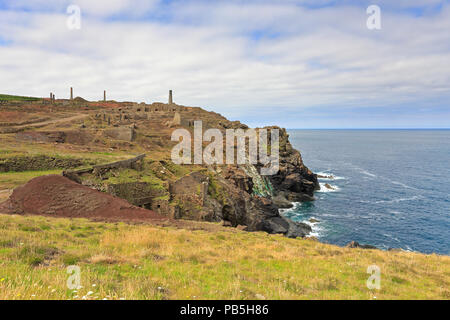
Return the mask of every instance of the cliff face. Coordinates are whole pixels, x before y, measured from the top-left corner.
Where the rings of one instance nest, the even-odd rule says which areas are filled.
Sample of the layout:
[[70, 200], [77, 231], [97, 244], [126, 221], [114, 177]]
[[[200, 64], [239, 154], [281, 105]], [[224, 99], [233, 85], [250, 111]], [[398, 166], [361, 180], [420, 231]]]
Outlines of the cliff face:
[[291, 207], [293, 202], [312, 201], [315, 190], [319, 189], [317, 178], [303, 163], [300, 153], [291, 146], [285, 129], [280, 129], [280, 168], [276, 175], [264, 177], [260, 175], [257, 168], [250, 164], [238, 166], [228, 166], [224, 168], [209, 168], [202, 172], [196, 172], [173, 183], [171, 189], [171, 197], [179, 204], [178, 217], [210, 221], [224, 221], [225, 225], [236, 227], [241, 226], [250, 231], [263, 231], [274, 234], [283, 234], [289, 237], [305, 237], [311, 230], [308, 225], [291, 221], [279, 215], [279, 208]]
[[[291, 146], [286, 130], [274, 126], [266, 129], [279, 129], [280, 151], [279, 170], [272, 176], [261, 176], [259, 173], [262, 168], [251, 164], [216, 166], [188, 165], [182, 166], [174, 164], [171, 160], [171, 150], [177, 144], [170, 139], [175, 128], [184, 128], [193, 134], [195, 121], [202, 121], [203, 130], [211, 128], [220, 130], [225, 137], [227, 129], [249, 129], [246, 125], [236, 121], [230, 121], [219, 114], [196, 107], [188, 107], [172, 104], [154, 103], [150, 105], [133, 103], [115, 103], [115, 107], [86, 102], [81, 102], [85, 105], [82, 123], [74, 121], [70, 130], [62, 131], [51, 126], [40, 131], [31, 131], [25, 134], [29, 141], [68, 146], [68, 151], [77, 148], [89, 153], [89, 149], [101, 152], [110, 152], [119, 151], [124, 154], [148, 154], [140, 165], [124, 169], [114, 165], [98, 170], [66, 173], [68, 177], [79, 183], [124, 199], [134, 205], [150, 209], [167, 217], [220, 222], [230, 226], [245, 228], [250, 231], [261, 231], [284, 234], [290, 237], [304, 236], [311, 230], [307, 225], [294, 223], [280, 216], [278, 208], [292, 207], [292, 202], [314, 201], [314, 190], [319, 188], [316, 176], [304, 165], [300, 153]], [[62, 102], [51, 106], [60, 110], [72, 110], [73, 108]], [[83, 141], [70, 139], [70, 132], [83, 133]], [[17, 139], [24, 139], [24, 135], [17, 135]]]
[[276, 202], [280, 204], [285, 203], [284, 199], [294, 202], [314, 201], [314, 191], [320, 189], [320, 187], [316, 175], [304, 165], [300, 152], [294, 149], [289, 141], [289, 136], [285, 129], [280, 129], [280, 170], [276, 175], [270, 176], [270, 180], [276, 191]]
[[[292, 207], [292, 202], [314, 201], [314, 191], [319, 188], [317, 177], [304, 165], [300, 153], [291, 146], [285, 129], [271, 127], [268, 129], [280, 129], [280, 160], [278, 172], [271, 176], [263, 176], [259, 174], [261, 168], [250, 164], [242, 165], [211, 166], [177, 167], [169, 161], [155, 161], [145, 162], [139, 166], [135, 165], [122, 172], [115, 164], [102, 166], [103, 170], [84, 170], [80, 173], [82, 177], [72, 177], [76, 172], [65, 174], [73, 180], [124, 199], [137, 206], [142, 206], [174, 219], [186, 219], [202, 221], [221, 222], [226, 226], [237, 227], [250, 231], [263, 231], [273, 234], [283, 234], [289, 237], [303, 237], [309, 234], [311, 229], [308, 225], [291, 221], [279, 215], [279, 209]], [[135, 177], [141, 177], [138, 182]]]

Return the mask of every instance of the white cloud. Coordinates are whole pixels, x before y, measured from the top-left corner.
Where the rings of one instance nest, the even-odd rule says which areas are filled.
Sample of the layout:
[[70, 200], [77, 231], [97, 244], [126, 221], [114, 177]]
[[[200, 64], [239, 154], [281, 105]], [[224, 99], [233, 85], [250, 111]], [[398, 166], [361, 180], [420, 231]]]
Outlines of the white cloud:
[[[366, 14], [364, 7], [347, 5], [314, 9], [296, 6], [299, 1], [252, 1], [245, 5], [238, 1], [175, 3], [164, 7], [169, 16], [167, 20], [142, 21], [133, 18], [157, 9], [157, 14], [162, 14], [154, 1], [149, 3], [121, 0], [109, 1], [106, 10], [103, 1], [77, 0], [87, 14], [83, 16], [82, 29], [78, 31], [67, 30], [65, 11], [41, 10], [37, 12], [0, 11], [0, 39], [14, 41], [10, 46], [0, 46], [0, 85], [2, 91], [21, 94], [47, 96], [51, 90], [59, 97], [68, 95], [68, 88], [73, 85], [76, 94], [89, 99], [100, 99], [105, 88], [110, 98], [121, 100], [166, 100], [168, 89], [174, 89], [176, 102], [213, 108], [221, 113], [239, 117], [255, 110], [271, 110], [276, 107], [293, 110], [314, 106], [363, 106], [402, 105], [432, 100], [450, 101], [450, 45], [448, 38], [450, 27], [450, 9], [446, 5], [439, 14], [416, 17], [392, 11], [382, 12], [382, 31], [370, 31], [365, 28]], [[23, 8], [31, 3], [38, 9], [40, 1], [17, 1], [15, 8]], [[104, 18], [121, 13], [126, 19], [110, 21]], [[46, 9], [53, 1], [45, 1]]]

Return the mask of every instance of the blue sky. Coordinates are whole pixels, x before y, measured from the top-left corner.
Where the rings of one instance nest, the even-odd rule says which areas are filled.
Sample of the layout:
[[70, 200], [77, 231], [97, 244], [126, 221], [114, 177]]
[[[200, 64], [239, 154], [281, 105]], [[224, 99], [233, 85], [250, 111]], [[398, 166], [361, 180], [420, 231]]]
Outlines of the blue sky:
[[[440, 0], [375, 0], [371, 1], [293, 0], [174, 0], [69, 0], [0, 0], [0, 93], [47, 96], [51, 90], [58, 97], [68, 97], [68, 87], [73, 86], [77, 95], [93, 100], [101, 99], [104, 88], [108, 91], [109, 98], [124, 101], [166, 101], [168, 89], [174, 89], [175, 103], [198, 106], [218, 112], [231, 119], [238, 119], [252, 126], [275, 125], [292, 128], [450, 128], [450, 2]], [[373, 3], [381, 8], [381, 30], [369, 30], [366, 25], [367, 17], [366, 8]], [[79, 6], [81, 13], [81, 30], [67, 29], [67, 7], [73, 4]]]

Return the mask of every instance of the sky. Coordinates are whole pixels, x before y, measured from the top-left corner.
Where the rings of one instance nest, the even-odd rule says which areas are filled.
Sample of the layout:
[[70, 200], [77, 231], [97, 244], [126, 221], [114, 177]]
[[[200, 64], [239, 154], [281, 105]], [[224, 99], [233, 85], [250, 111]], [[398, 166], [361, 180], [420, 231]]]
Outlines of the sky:
[[[0, 0], [0, 93], [47, 97], [51, 91], [59, 98], [68, 98], [70, 86], [74, 87], [74, 94], [90, 100], [103, 99], [103, 90], [107, 90], [108, 100], [144, 102], [167, 101], [169, 88], [174, 91], [174, 101], [181, 105], [202, 107], [252, 126], [277, 125], [288, 128], [450, 128], [450, 1], [434, 0], [342, 0], [105, 0]], [[380, 7], [380, 29], [369, 29], [366, 22], [373, 17], [367, 9], [371, 4]], [[80, 28], [73, 28], [76, 16], [68, 9], [72, 4], [80, 9]]]

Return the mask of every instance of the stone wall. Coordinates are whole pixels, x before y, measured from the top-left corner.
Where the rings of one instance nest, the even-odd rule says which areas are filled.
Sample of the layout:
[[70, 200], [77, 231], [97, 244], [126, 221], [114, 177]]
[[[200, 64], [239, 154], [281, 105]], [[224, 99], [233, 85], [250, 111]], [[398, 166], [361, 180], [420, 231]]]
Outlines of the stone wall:
[[134, 158], [115, 162], [107, 164], [99, 165], [93, 167], [93, 172], [96, 173], [101, 173], [102, 171], [106, 171], [111, 169], [124, 168], [136, 169], [140, 167], [139, 162], [144, 159], [146, 155], [142, 154]]
[[107, 164], [97, 165], [90, 168], [72, 171], [63, 171], [62, 175], [80, 184], [79, 176], [83, 174], [90, 173], [101, 174], [111, 169], [124, 168], [136, 169], [136, 168], [140, 167], [140, 163], [147, 155], [143, 154], [131, 159], [123, 160]]
[[134, 128], [126, 126], [127, 127], [121, 127], [113, 128], [105, 130], [105, 135], [113, 139], [118, 140], [122, 140], [130, 142], [135, 140], [136, 136], [136, 132]]
[[158, 102], [154, 103], [150, 105], [144, 104], [135, 104], [130, 107], [133, 111], [138, 112], [174, 112], [183, 110], [183, 107], [178, 105], [172, 104], [171, 105]]

